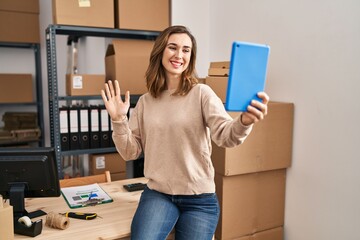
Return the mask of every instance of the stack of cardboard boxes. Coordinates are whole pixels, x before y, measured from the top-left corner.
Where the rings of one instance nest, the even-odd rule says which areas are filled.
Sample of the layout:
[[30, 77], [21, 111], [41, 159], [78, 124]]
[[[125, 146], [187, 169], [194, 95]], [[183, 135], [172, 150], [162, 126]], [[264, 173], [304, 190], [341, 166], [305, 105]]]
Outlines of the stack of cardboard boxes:
[[[221, 210], [220, 220], [216, 232], [216, 239], [223, 240], [229, 239], [248, 240], [252, 239], [263, 240], [283, 240], [283, 234], [285, 199], [286, 169], [291, 165], [294, 107], [293, 103], [271, 102], [268, 105], [268, 114], [264, 120], [254, 125], [253, 130], [243, 144], [233, 148], [220, 148], [213, 143], [212, 161], [216, 172], [215, 176], [216, 188], [219, 199]], [[218, 62], [210, 64], [209, 75], [206, 79], [206, 84], [210, 85], [220, 98], [225, 102], [229, 62]], [[228, 112], [233, 117], [237, 116], [239, 112]]]
[[[154, 0], [150, 1], [146, 0], [86, 0], [82, 1], [74, 0], [53, 0], [53, 20], [54, 24], [107, 28], [113, 28], [131, 30], [156, 31], [161, 31], [170, 25], [170, 0]], [[142, 94], [146, 92], [145, 75], [147, 69], [150, 53], [155, 41], [131, 39], [123, 39], [119, 40], [114, 40], [108, 47], [105, 58], [106, 71], [105, 75], [96, 75], [77, 74], [67, 75], [67, 95], [73, 96], [86, 95], [98, 95], [103, 86], [104, 80], [119, 80], [121, 90], [129, 90], [131, 94]]]

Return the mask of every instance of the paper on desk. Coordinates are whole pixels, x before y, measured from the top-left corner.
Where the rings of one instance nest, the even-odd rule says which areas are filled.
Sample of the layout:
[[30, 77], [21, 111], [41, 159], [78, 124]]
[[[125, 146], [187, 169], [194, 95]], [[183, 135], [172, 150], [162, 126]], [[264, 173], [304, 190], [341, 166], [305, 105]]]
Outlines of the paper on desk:
[[81, 186], [80, 186], [61, 188], [61, 192], [63, 196], [70, 208], [76, 208], [88, 206], [89, 200], [89, 199], [93, 200], [99, 204], [112, 202], [113, 201], [111, 197], [97, 184], [93, 184]]

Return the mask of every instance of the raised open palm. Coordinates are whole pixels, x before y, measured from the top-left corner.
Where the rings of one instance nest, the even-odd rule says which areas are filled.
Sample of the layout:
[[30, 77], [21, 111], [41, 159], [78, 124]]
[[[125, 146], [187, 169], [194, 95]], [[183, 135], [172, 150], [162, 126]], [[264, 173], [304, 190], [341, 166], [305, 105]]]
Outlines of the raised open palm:
[[122, 101], [121, 97], [121, 93], [119, 85], [119, 83], [116, 79], [113, 83], [110, 79], [105, 85], [105, 90], [101, 90], [101, 92], [102, 98], [105, 104], [105, 106], [110, 116], [113, 121], [118, 121], [124, 119], [129, 109], [130, 103], [130, 95], [129, 91], [126, 91], [125, 97], [125, 101]]

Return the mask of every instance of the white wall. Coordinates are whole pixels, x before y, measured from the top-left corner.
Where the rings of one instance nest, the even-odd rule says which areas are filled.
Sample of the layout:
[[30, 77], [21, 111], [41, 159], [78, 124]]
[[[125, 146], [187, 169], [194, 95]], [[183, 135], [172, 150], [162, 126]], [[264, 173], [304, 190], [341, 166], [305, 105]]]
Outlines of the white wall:
[[[333, 240], [337, 239], [356, 240], [360, 239], [360, 175], [358, 171], [360, 164], [357, 148], [360, 142], [360, 108], [356, 102], [360, 87], [360, 0], [319, 0], [315, 1], [275, 0], [271, 1], [261, 0], [172, 0], [172, 24], [186, 24], [196, 37], [199, 45], [197, 68], [200, 77], [206, 76], [210, 61], [221, 61], [229, 59], [231, 42], [235, 40], [266, 43], [272, 47], [266, 89], [272, 100], [295, 103], [295, 123], [292, 167], [288, 169], [286, 194], [285, 227], [285, 240]], [[51, 1], [40, 0], [40, 20], [42, 33], [51, 21]], [[48, 114], [47, 97], [47, 72], [45, 42], [45, 34], [42, 34], [42, 68], [46, 119]], [[17, 55], [34, 57], [28, 53], [23, 54], [13, 50], [17, 56], [12, 56], [8, 50], [1, 50], [1, 55], [6, 54], [11, 58], [16, 57], [17, 66], [25, 66], [18, 72], [33, 72], [31, 65]], [[101, 70], [103, 66], [98, 66], [98, 60], [91, 61], [92, 54], [86, 64], [96, 72]], [[94, 40], [100, 55], [104, 52], [105, 44], [99, 40]], [[0, 60], [0, 70], [7, 69], [8, 61]], [[49, 139], [48, 121], [44, 120], [47, 125], [46, 139]], [[57, 53], [63, 58], [67, 50]]]
[[304, 0], [300, 1], [290, 0], [244, 0], [240, 1], [232, 0], [223, 1], [212, 0], [210, 6], [210, 57], [211, 61], [228, 60], [231, 42], [237, 40], [264, 43], [271, 45], [271, 53], [266, 90], [273, 100], [295, 103], [295, 123], [292, 167], [288, 169], [286, 197], [285, 240], [323, 240], [342, 239], [353, 240], [360, 239], [360, 160], [358, 147], [360, 143], [360, 108], [357, 103], [360, 86], [360, 0]]

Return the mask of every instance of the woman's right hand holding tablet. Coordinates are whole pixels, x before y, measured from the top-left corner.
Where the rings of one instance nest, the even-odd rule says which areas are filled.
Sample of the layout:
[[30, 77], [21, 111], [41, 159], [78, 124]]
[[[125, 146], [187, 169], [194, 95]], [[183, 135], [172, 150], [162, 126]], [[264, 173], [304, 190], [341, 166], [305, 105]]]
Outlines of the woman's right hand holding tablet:
[[120, 121], [126, 118], [130, 105], [130, 95], [129, 91], [126, 91], [125, 97], [125, 101], [122, 101], [121, 97], [121, 93], [119, 85], [119, 83], [116, 79], [113, 83], [110, 79], [105, 85], [105, 90], [101, 90], [101, 95], [103, 100], [105, 104], [105, 106], [110, 116], [113, 121]]

